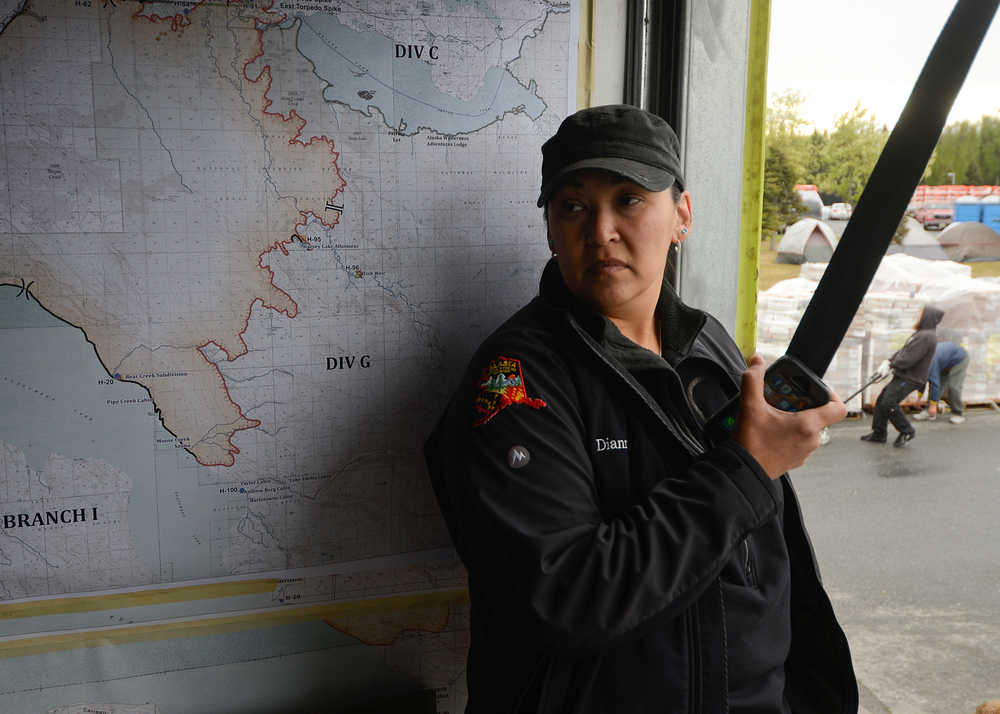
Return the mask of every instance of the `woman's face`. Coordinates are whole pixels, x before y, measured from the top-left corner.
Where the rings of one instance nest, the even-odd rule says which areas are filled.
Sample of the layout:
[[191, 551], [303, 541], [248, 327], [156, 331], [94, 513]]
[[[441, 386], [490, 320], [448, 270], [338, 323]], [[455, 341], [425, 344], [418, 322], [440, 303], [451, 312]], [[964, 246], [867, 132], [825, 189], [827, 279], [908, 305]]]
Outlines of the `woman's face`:
[[547, 211], [547, 224], [550, 246], [557, 254], [557, 259], [565, 284], [575, 296], [589, 303], [609, 318], [644, 319], [653, 315], [660, 292], [669, 248], [672, 242], [682, 242], [685, 237], [680, 230], [691, 225], [691, 203], [686, 191], [676, 203], [672, 191], [651, 192], [614, 173], [598, 170], [582, 170], [571, 175], [551, 197]]

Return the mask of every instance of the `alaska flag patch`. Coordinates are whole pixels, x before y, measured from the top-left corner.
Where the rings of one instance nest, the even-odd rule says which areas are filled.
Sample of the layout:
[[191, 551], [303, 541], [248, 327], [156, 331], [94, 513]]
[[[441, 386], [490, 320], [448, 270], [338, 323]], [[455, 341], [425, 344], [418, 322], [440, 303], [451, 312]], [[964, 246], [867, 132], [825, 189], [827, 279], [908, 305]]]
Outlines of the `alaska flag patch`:
[[535, 409], [540, 409], [547, 406], [545, 400], [527, 397], [520, 360], [501, 356], [494, 359], [483, 369], [479, 382], [475, 403], [476, 418], [473, 423], [474, 427], [483, 425], [506, 407], [516, 404], [524, 404]]

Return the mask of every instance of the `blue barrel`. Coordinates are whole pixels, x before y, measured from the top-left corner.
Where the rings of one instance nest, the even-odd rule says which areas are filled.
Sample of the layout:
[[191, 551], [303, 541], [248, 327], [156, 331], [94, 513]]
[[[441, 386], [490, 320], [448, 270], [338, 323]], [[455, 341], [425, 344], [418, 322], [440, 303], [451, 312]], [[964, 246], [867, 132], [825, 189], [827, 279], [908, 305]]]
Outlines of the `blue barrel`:
[[962, 197], [955, 201], [953, 219], [954, 222], [981, 222], [983, 207], [978, 199], [970, 197]]
[[1000, 203], [984, 203], [982, 206], [982, 222], [1000, 235]]

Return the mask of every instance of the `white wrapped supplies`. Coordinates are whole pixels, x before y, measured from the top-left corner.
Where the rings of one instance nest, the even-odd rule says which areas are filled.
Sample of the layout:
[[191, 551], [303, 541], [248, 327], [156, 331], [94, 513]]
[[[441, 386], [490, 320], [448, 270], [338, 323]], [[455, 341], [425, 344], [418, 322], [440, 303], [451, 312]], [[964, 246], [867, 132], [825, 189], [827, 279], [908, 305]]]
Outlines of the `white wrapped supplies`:
[[[801, 317], [815, 290], [817, 281], [803, 277], [781, 281], [759, 295], [758, 310], [757, 352], [763, 357], [768, 365], [784, 354]], [[852, 324], [852, 329], [842, 343], [824, 376], [824, 381], [842, 397], [846, 397], [860, 386], [862, 379], [861, 373], [864, 331], [856, 329]], [[849, 411], [860, 413], [862, 406], [861, 394], [846, 404]], [[803, 265], [803, 273], [806, 267], [814, 264]]]
[[[894, 254], [884, 258], [860, 307], [824, 378], [828, 385], [842, 396], [852, 393], [873, 373], [878, 364], [898, 349], [912, 333], [923, 305], [932, 304], [944, 310], [945, 315], [938, 329], [939, 339], [960, 342], [968, 351], [970, 360], [964, 387], [964, 400], [969, 403], [1000, 400], [1000, 278], [972, 279], [970, 266], [948, 261], [926, 260], [903, 254]], [[757, 350], [769, 363], [784, 353], [825, 268], [826, 263], [806, 263], [801, 266], [800, 277], [779, 282], [758, 296]], [[859, 412], [863, 405], [872, 405], [886, 382], [880, 382], [868, 388], [847, 405], [849, 412]], [[923, 399], [923, 395], [913, 394], [903, 405], [915, 404]]]
[[[926, 260], [900, 253], [884, 257], [869, 287], [869, 291], [892, 292], [915, 292], [928, 283], [941, 282], [945, 283], [958, 278], [971, 278], [971, 270], [969, 266], [949, 261]], [[815, 281], [819, 280], [827, 265], [823, 263], [808, 263], [801, 266], [800, 276]]]

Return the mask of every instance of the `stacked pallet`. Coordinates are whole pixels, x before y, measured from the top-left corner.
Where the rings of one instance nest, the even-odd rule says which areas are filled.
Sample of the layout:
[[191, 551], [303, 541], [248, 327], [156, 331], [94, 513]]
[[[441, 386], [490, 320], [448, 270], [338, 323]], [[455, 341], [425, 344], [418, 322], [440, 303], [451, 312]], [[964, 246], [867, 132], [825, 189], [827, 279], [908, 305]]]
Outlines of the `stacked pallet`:
[[[933, 304], [946, 312], [938, 329], [939, 339], [957, 341], [969, 351], [970, 361], [964, 387], [966, 403], [984, 403], [1000, 399], [1000, 280], [992, 278], [972, 279], [969, 266], [947, 261], [925, 260], [902, 254], [894, 254], [884, 259], [824, 378], [839, 395], [846, 396], [855, 391], [874, 371], [880, 362], [899, 349], [910, 335], [924, 305]], [[784, 352], [827, 264], [807, 263], [801, 267], [800, 277], [780, 282], [759, 295], [757, 350], [770, 363]], [[884, 382], [870, 387], [847, 404], [848, 412], [858, 412], [874, 403]], [[915, 393], [903, 404], [915, 404], [922, 398]]]
[[929, 285], [919, 293], [922, 298], [945, 310], [945, 315], [938, 329], [939, 339], [948, 339], [962, 344], [969, 355], [969, 365], [963, 391], [964, 400], [970, 404], [980, 404], [1000, 400], [1000, 280], [993, 278], [969, 279], [949, 285]]
[[[770, 289], [760, 294], [758, 300], [757, 351], [769, 364], [785, 353], [795, 329], [817, 285], [817, 280], [802, 277], [779, 282]], [[856, 317], [823, 378], [828, 385], [842, 397], [846, 397], [857, 389], [863, 381], [864, 349], [865, 331]], [[848, 412], [859, 412], [862, 408], [862, 395], [858, 395], [847, 403]], [[808, 267], [816, 264], [805, 263], [802, 273]]]

